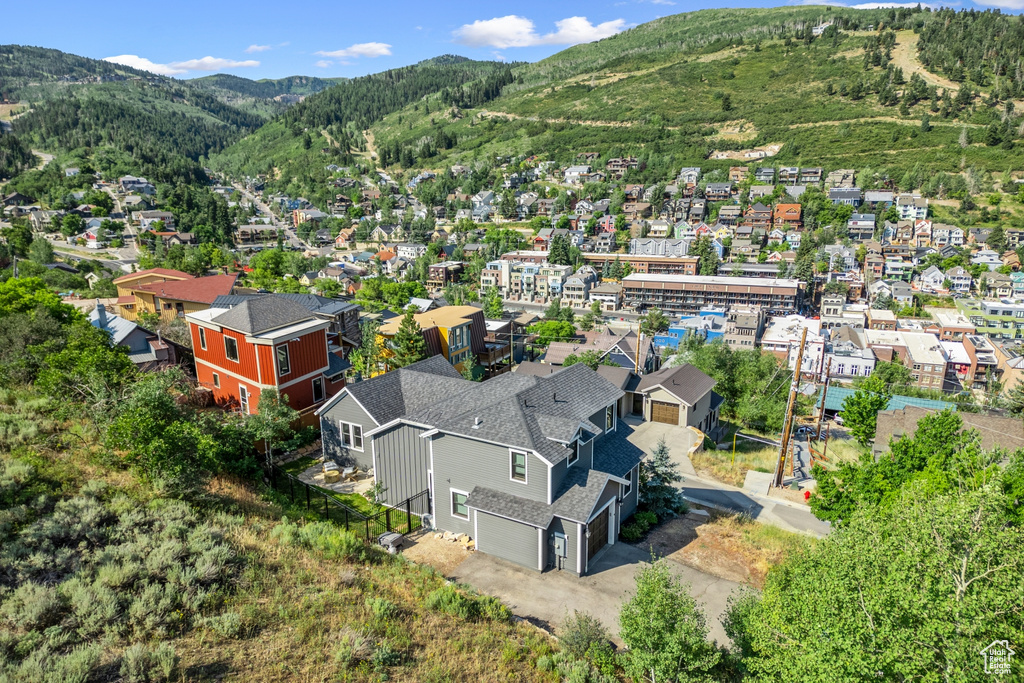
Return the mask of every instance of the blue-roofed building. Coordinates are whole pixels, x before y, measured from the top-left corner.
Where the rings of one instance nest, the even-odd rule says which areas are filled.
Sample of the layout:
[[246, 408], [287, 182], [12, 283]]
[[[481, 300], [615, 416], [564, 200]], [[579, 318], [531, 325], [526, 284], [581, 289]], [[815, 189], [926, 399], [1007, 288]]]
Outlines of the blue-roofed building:
[[[897, 395], [893, 395], [890, 399], [885, 410], [901, 410], [908, 406], [937, 410], [951, 409], [956, 410], [956, 404], [951, 402]], [[826, 413], [833, 414], [842, 411], [845, 399], [855, 393], [855, 389], [833, 386], [829, 386], [824, 408]], [[817, 407], [821, 409], [822, 397], [820, 393], [816, 400]]]
[[676, 349], [681, 341], [689, 334], [695, 334], [710, 342], [723, 336], [726, 322], [726, 313], [724, 309], [717, 309], [711, 308], [702, 310], [699, 314], [692, 316], [683, 316], [669, 326], [668, 330], [655, 336], [652, 341], [655, 348], [659, 349], [667, 347]]

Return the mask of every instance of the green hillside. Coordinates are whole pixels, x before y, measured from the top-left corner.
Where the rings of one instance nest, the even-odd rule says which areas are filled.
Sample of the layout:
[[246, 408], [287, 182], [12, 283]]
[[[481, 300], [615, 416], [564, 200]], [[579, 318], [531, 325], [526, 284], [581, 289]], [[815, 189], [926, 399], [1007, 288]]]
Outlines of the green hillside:
[[[12, 121], [12, 131], [19, 144], [81, 161], [99, 155], [97, 166], [105, 171], [142, 173], [168, 183], [204, 181], [206, 177], [199, 163], [200, 159], [227, 146], [258, 127], [266, 120], [263, 116], [229, 105], [207, 90], [185, 82], [102, 61], [67, 54], [57, 50], [18, 46], [0, 46], [0, 92], [7, 101], [19, 102], [26, 112]], [[12, 150], [16, 145], [9, 139], [5, 147]], [[19, 168], [8, 161], [4, 166]]]
[[346, 165], [369, 159], [373, 143], [363, 135], [371, 125], [388, 114], [409, 107], [417, 111], [423, 98], [436, 97], [446, 102], [458, 102], [464, 105], [479, 105], [498, 95], [503, 87], [512, 81], [512, 67], [498, 62], [482, 62], [446, 55], [411, 66], [349, 80], [309, 97], [246, 138], [207, 160], [211, 168], [236, 176], [266, 174], [277, 180], [280, 189], [312, 199], [329, 196], [325, 182], [331, 174], [326, 165]]
[[[515, 68], [515, 81], [482, 109], [437, 112], [443, 97], [391, 114], [371, 127], [382, 164], [413, 159], [415, 164], [439, 168], [450, 162], [536, 154], [565, 161], [581, 151], [599, 151], [605, 158], [628, 153], [658, 156], [665, 165], [694, 164], [729, 167], [746, 157], [708, 161], [712, 152], [736, 152], [769, 145], [782, 146], [773, 163], [868, 169], [871, 176], [900, 178], [910, 170], [957, 173], [966, 168], [998, 172], [1021, 167], [1020, 159], [1007, 153], [1018, 133], [1011, 102], [1024, 94], [1022, 75], [1007, 66], [1021, 55], [1021, 19], [992, 12], [932, 12], [908, 10], [855, 10], [833, 7], [788, 7], [769, 9], [706, 10], [659, 19], [598, 42], [576, 46], [536, 63]], [[972, 54], [983, 49], [1002, 58], [968, 79], [950, 63], [949, 54]], [[828, 20], [835, 25], [816, 37], [810, 28]], [[921, 61], [926, 57], [939, 73], [928, 72]], [[436, 140], [456, 141], [445, 150]]]
[[228, 74], [216, 74], [189, 80], [189, 83], [214, 91], [222, 91], [243, 97], [271, 99], [280, 95], [311, 95], [349, 79], [342, 78], [322, 78], [302, 76], [294, 76], [278, 79], [267, 79], [253, 80]]

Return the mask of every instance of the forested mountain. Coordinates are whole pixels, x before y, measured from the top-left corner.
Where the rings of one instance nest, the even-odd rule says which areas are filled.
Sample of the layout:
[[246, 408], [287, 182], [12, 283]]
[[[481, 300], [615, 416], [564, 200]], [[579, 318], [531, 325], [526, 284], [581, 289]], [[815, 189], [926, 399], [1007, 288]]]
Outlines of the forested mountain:
[[32, 165], [34, 157], [29, 148], [18, 138], [12, 134], [6, 133], [0, 127], [0, 180], [11, 177]]
[[[277, 175], [282, 190], [294, 191], [311, 199], [330, 194], [324, 180], [331, 174], [324, 169], [327, 164], [347, 165], [366, 155], [368, 144], [363, 134], [365, 130], [388, 114], [410, 106], [418, 109], [423, 98], [436, 97], [439, 107], [477, 107], [499, 95], [504, 87], [513, 81], [512, 65], [496, 62], [480, 62], [450, 55], [444, 55], [415, 65], [349, 80], [307, 98], [229, 149], [210, 158], [209, 163], [212, 168], [237, 176], [268, 174]], [[430, 102], [424, 102], [425, 113], [429, 114]]]
[[297, 95], [306, 96], [319, 92], [349, 79], [343, 78], [322, 78], [302, 76], [294, 76], [278, 79], [267, 79], [253, 80], [229, 74], [216, 74], [189, 80], [188, 83], [208, 89], [214, 92], [220, 91], [242, 97], [271, 99], [280, 95]]
[[922, 27], [919, 55], [921, 62], [931, 71], [942, 74], [958, 83], [967, 82], [979, 87], [992, 86], [999, 88], [1001, 99], [1020, 98], [1024, 93], [1024, 16], [1009, 16], [996, 12], [981, 12], [974, 10], [959, 13], [948, 8], [935, 12], [934, 19]]

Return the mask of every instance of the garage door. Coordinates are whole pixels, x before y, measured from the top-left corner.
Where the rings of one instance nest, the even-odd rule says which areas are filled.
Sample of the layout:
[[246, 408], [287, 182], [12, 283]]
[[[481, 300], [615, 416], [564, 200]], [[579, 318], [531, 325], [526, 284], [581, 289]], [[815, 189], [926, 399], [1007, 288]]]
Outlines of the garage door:
[[679, 405], [665, 402], [656, 401], [652, 401], [652, 421], [656, 422], [679, 425]]
[[589, 533], [588, 544], [588, 560], [594, 556], [597, 552], [607, 544], [608, 540], [608, 527], [609, 509], [604, 510], [601, 514], [590, 523], [588, 529]]

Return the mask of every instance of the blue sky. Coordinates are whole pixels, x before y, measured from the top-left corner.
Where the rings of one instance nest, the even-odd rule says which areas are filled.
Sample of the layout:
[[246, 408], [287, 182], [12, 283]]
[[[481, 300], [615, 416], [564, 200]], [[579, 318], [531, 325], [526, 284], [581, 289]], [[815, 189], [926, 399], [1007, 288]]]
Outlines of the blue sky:
[[[577, 43], [598, 39], [661, 16], [709, 7], [774, 6], [785, 2], [678, 0], [600, 0], [589, 2], [573, 0], [521, 0], [515, 3], [403, 0], [383, 2], [313, 0], [226, 2], [188, 0], [90, 7], [77, 2], [8, 0], [0, 24], [0, 42], [44, 46], [99, 59], [106, 59], [185, 79], [223, 71], [251, 78], [282, 77], [291, 75], [356, 76], [409, 64], [448, 52], [473, 58], [535, 61]], [[1016, 13], [1024, 9], [1024, 0], [959, 0], [954, 7], [995, 7]]]

